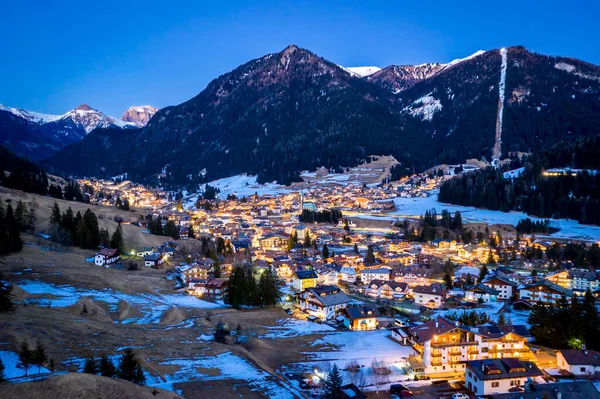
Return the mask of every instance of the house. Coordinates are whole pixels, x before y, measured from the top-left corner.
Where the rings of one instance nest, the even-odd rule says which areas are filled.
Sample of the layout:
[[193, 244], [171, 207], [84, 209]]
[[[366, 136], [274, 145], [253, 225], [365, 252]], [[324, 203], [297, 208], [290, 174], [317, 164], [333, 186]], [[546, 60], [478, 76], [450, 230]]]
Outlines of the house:
[[303, 291], [312, 287], [316, 287], [318, 278], [318, 276], [315, 271], [311, 270], [297, 270], [294, 275], [293, 282], [293, 288], [298, 291]]
[[353, 284], [355, 283], [357, 278], [355, 269], [351, 266], [343, 266], [338, 274], [339, 279], [344, 282], [346, 283]]
[[137, 257], [143, 258], [144, 256], [152, 254], [154, 251], [155, 253], [155, 248], [153, 247], [143, 247], [142, 249], [138, 249], [136, 252]]
[[413, 293], [415, 305], [416, 304], [425, 306], [429, 308], [439, 308], [443, 306], [445, 300], [446, 294], [446, 290], [444, 286], [436, 283], [436, 284], [427, 285], [414, 287], [412, 291]]
[[600, 372], [600, 352], [585, 349], [583, 350], [562, 350], [557, 352], [557, 365], [559, 369], [567, 371], [572, 374], [577, 375], [592, 375]]
[[502, 300], [507, 300], [511, 298], [516, 292], [516, 288], [517, 284], [513, 282], [502, 276], [496, 274], [489, 278], [483, 281], [483, 285], [498, 291], [497, 299]]
[[160, 268], [161, 265], [165, 263], [164, 257], [160, 253], [156, 252], [152, 253], [144, 256], [144, 265], [148, 267], [151, 267], [156, 269]]
[[465, 362], [473, 360], [490, 359], [509, 357], [515, 357], [525, 360], [530, 360], [534, 356], [526, 345], [527, 339], [519, 334], [516, 326], [501, 326], [491, 321], [486, 326], [472, 327], [465, 326], [458, 322], [449, 320], [441, 316], [435, 318], [418, 326], [411, 327], [405, 330], [405, 334], [398, 333], [393, 337], [405, 345], [411, 345], [422, 357], [423, 369], [426, 374], [435, 374], [462, 371], [465, 367]]
[[188, 284], [187, 292], [191, 295], [198, 297], [207, 297], [213, 299], [221, 299], [224, 297], [225, 291], [228, 281], [227, 279], [215, 278], [208, 278], [210, 279], [192, 280]]
[[394, 281], [372, 280], [368, 286], [364, 288], [363, 292], [368, 295], [375, 298], [392, 299], [397, 299], [403, 297], [408, 291], [408, 284]]
[[258, 239], [258, 244], [262, 250], [280, 250], [286, 248], [288, 244], [289, 235], [282, 233], [269, 233], [263, 236]]
[[588, 381], [577, 381], [573, 382], [567, 382], [540, 384], [525, 384], [525, 391], [496, 394], [491, 395], [491, 398], [496, 399], [579, 399], [583, 398], [590, 399], [600, 399], [600, 394], [592, 382]]
[[211, 267], [206, 265], [196, 265], [191, 267], [183, 272], [183, 276], [186, 281], [206, 279], [208, 278]]
[[515, 358], [504, 358], [500, 359], [496, 359], [474, 360], [466, 362], [465, 379], [465, 384], [468, 389], [476, 395], [488, 395], [498, 393], [504, 393], [508, 392], [512, 389], [523, 387], [526, 381], [542, 375], [541, 371], [533, 362], [525, 361]]
[[467, 289], [464, 291], [465, 295], [465, 300], [470, 301], [478, 301], [480, 300], [484, 302], [496, 301], [500, 292], [486, 285], [482, 284], [477, 284], [477, 285]]
[[95, 254], [94, 261], [96, 266], [104, 266], [108, 267], [113, 264], [120, 260], [120, 257], [117, 249], [104, 248]]
[[381, 280], [388, 281], [390, 278], [390, 273], [391, 273], [390, 269], [384, 268], [378, 268], [376, 269], [364, 269], [360, 271], [360, 279], [363, 284], [368, 285], [371, 281], [376, 280]]
[[319, 318], [323, 320], [333, 319], [340, 315], [350, 301], [350, 298], [336, 286], [321, 286], [309, 288], [301, 292], [298, 297], [298, 305], [300, 309], [307, 312], [312, 316]]
[[291, 261], [289, 262], [275, 261], [271, 264], [271, 272], [276, 275], [281, 279], [290, 279], [293, 275], [294, 274], [292, 269], [290, 265]]
[[365, 304], [361, 306], [353, 306], [345, 308], [342, 314], [344, 318], [344, 325], [351, 330], [359, 331], [360, 330], [372, 330], [376, 329], [378, 325], [377, 318], [379, 316], [379, 312], [374, 305]]
[[600, 289], [600, 278], [598, 273], [590, 271], [586, 269], [582, 269], [573, 268], [573, 269], [560, 271], [549, 274], [546, 278], [549, 281], [565, 288], [580, 292], [585, 292], [588, 288], [593, 292]]
[[541, 281], [535, 282], [519, 287], [519, 299], [533, 303], [556, 304], [564, 295], [569, 301], [573, 296], [573, 292], [566, 288], [562, 287], [547, 280], [543, 280]]

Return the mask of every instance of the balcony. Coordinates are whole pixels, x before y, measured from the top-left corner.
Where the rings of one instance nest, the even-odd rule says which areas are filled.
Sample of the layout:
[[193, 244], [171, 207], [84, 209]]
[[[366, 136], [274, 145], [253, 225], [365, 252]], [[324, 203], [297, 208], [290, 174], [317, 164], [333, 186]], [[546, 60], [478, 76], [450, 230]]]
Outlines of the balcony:
[[479, 343], [475, 341], [457, 341], [455, 342], [431, 342], [431, 346], [437, 348], [450, 347], [471, 346], [475, 345], [476, 347]]

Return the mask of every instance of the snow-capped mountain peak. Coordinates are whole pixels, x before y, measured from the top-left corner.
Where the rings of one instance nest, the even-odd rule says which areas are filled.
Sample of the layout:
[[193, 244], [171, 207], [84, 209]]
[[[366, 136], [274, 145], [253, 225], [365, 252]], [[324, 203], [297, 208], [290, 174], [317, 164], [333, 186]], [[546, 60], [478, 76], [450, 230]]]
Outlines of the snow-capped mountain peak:
[[354, 76], [363, 78], [371, 75], [381, 70], [381, 68], [376, 66], [368, 66], [350, 67], [346, 67], [340, 66], [340, 67], [351, 75]]
[[136, 124], [120, 120], [114, 117], [108, 116], [86, 104], [82, 104], [62, 115], [56, 115], [33, 112], [18, 108], [6, 106], [0, 104], [0, 110], [9, 112], [30, 122], [35, 124], [42, 125], [53, 122], [64, 121], [70, 120], [77, 126], [84, 130], [86, 134], [98, 127], [107, 127], [114, 126], [122, 128], [131, 128], [136, 127]]
[[158, 108], [148, 105], [144, 105], [140, 106], [132, 106], [127, 109], [122, 116], [120, 120], [127, 122], [132, 123], [139, 127], [142, 127], [146, 125], [152, 117], [158, 110]]
[[478, 51], [468, 56], [463, 58], [455, 59], [446, 64], [443, 64], [442, 69], [446, 69], [465, 61], [470, 60], [479, 56], [485, 53], [487, 51], [483, 50], [478, 50]]

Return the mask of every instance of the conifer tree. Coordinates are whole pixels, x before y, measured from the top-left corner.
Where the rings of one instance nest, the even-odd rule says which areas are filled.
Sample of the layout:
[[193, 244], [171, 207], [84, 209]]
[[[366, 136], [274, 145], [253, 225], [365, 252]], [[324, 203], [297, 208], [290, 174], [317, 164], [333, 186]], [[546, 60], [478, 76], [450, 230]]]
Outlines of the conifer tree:
[[327, 398], [336, 398], [339, 394], [341, 389], [342, 383], [342, 376], [335, 362], [326, 380], [325, 385], [325, 390]]
[[119, 364], [117, 370], [117, 376], [122, 379], [141, 385], [145, 384], [145, 377], [143, 371], [139, 362], [132, 349], [127, 347], [119, 360]]
[[453, 285], [452, 277], [448, 274], [445, 274], [444, 278], [444, 282], [446, 286], [447, 289], [452, 289]]
[[99, 368], [100, 375], [111, 378], [115, 376], [116, 372], [115, 367], [113, 363], [109, 357], [105, 354], [103, 354], [100, 359], [98, 368]]
[[31, 365], [33, 355], [31, 350], [27, 342], [23, 341], [19, 350], [18, 351], [18, 360], [17, 367], [25, 371], [25, 375], [28, 376], [28, 370]]
[[10, 282], [4, 281], [1, 272], [0, 275], [0, 312], [12, 311], [16, 308], [13, 302], [13, 293], [12, 295], [13, 286]]
[[99, 366], [98, 361], [93, 357], [95, 356], [90, 356], [85, 362], [84, 364], [83, 373], [92, 374], [97, 375], [99, 370]]
[[485, 278], [489, 271], [486, 264], [482, 265], [478, 279], [478, 282], [481, 283]]
[[119, 224], [116, 229], [113, 233], [111, 237], [110, 243], [110, 247], [117, 249], [122, 255], [124, 252], [124, 246], [122, 228], [120, 224]]
[[49, 222], [51, 227], [54, 225], [60, 225], [61, 221], [61, 212], [58, 203], [55, 201], [53, 205], [52, 212], [51, 210], [50, 222]]
[[375, 263], [375, 259], [373, 247], [371, 244], [369, 244], [367, 249], [367, 253], [365, 257], [364, 261], [366, 265], [372, 265]]
[[325, 243], [322, 248], [322, 255], [323, 259], [325, 259], [329, 258], [329, 250], [327, 244]]
[[44, 345], [38, 340], [36, 344], [36, 348], [33, 350], [32, 355], [32, 359], [31, 363], [38, 366], [38, 374], [39, 372], [40, 374], [42, 365], [46, 363], [48, 359], [48, 358]]

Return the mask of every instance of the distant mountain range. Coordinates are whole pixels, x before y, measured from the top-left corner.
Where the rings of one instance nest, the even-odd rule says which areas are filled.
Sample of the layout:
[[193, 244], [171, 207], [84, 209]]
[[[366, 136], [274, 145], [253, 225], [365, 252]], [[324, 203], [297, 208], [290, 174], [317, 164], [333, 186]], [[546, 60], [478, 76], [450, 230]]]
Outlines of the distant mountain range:
[[512, 151], [536, 151], [559, 140], [600, 134], [600, 67], [576, 59], [535, 54], [522, 47], [477, 52], [470, 56], [444, 64], [429, 63], [424, 65], [352, 68], [341, 67], [307, 50], [291, 45], [281, 51], [251, 61], [215, 79], [195, 97], [179, 105], [163, 108], [143, 128], [122, 134], [123, 130], [97, 129], [44, 161], [51, 169], [68, 174], [105, 176], [128, 172], [133, 179], [178, 184], [196, 183], [241, 173], [258, 174], [258, 182], [277, 181], [284, 184], [299, 179], [299, 172], [323, 166], [338, 171], [365, 161], [371, 155], [392, 155], [401, 163], [394, 172], [396, 176], [423, 170], [438, 164], [463, 162], [470, 158], [505, 157]]
[[0, 104], [0, 143], [20, 155], [35, 159], [47, 157], [61, 149], [67, 145], [81, 141], [88, 133], [97, 128], [108, 128], [131, 129], [144, 126], [157, 109], [150, 106], [134, 106], [129, 108], [120, 119], [106, 115], [100, 111], [94, 109], [87, 104], [83, 104], [62, 115], [53, 115], [34, 112], [18, 108], [5, 106]]

